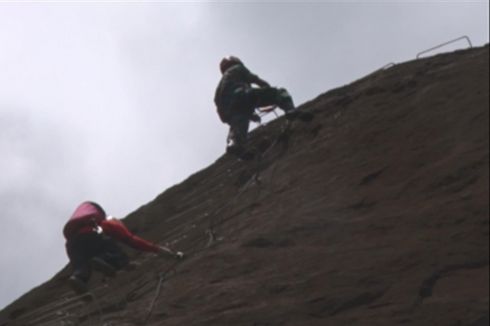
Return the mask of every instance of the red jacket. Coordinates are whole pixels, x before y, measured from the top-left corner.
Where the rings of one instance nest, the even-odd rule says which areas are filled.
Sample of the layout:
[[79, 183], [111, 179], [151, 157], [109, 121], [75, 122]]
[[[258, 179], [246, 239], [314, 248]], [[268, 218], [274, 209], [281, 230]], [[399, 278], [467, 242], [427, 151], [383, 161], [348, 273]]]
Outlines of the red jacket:
[[102, 229], [103, 233], [135, 249], [143, 251], [154, 252], [159, 252], [159, 248], [158, 246], [131, 233], [127, 228], [120, 220], [115, 219], [107, 220], [107, 219], [98, 224]]
[[107, 220], [106, 215], [102, 208], [99, 205], [92, 202], [85, 202], [79, 205], [64, 227], [63, 233], [67, 241], [71, 240], [80, 234], [96, 232], [98, 227], [101, 227], [103, 233], [137, 250], [152, 252], [159, 252], [159, 247], [155, 244], [145, 240], [131, 233], [123, 223], [116, 219]]

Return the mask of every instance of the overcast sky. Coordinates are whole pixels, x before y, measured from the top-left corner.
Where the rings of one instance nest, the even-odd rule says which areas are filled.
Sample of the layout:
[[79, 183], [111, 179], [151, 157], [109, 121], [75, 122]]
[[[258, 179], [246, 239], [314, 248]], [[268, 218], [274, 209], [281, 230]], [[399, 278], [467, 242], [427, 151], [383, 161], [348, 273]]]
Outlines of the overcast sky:
[[[477, 47], [488, 42], [488, 1], [322, 1], [306, 2], [164, 2], [0, 2], [0, 196], [2, 232], [0, 239], [0, 309], [33, 287], [49, 279], [67, 263], [61, 229], [79, 202], [89, 199], [99, 202], [110, 215], [123, 217], [151, 200], [166, 189], [213, 162], [223, 154], [227, 129], [218, 119], [213, 102], [214, 91], [220, 76], [217, 64], [224, 55], [238, 55], [251, 70], [274, 85], [288, 88], [298, 105], [330, 89], [347, 84], [391, 62], [401, 62], [414, 59], [417, 52], [466, 34]], [[446, 51], [468, 47], [463, 40], [441, 50]]]

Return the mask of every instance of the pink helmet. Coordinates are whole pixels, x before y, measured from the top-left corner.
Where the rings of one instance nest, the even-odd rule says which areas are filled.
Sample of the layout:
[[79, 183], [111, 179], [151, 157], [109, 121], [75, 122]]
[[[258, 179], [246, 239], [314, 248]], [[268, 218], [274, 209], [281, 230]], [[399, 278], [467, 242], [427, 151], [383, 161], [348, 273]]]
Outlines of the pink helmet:
[[237, 57], [233, 56], [229, 56], [224, 58], [223, 58], [220, 63], [220, 70], [223, 75], [229, 68], [230, 68], [235, 65], [239, 64], [243, 64], [241, 60]]

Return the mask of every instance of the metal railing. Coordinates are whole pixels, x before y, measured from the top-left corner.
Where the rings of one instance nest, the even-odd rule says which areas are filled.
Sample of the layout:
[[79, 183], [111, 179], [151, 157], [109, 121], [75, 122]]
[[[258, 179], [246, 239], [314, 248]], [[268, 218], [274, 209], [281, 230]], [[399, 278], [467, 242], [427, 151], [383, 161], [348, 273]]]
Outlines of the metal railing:
[[390, 62], [378, 69], [370, 73], [364, 77], [362, 78], [366, 78], [371, 76], [379, 72], [384, 71], [390, 68], [395, 66], [397, 64], [394, 62]]
[[465, 39], [468, 43], [470, 48], [474, 47], [473, 46], [471, 41], [469, 37], [465, 35], [452, 40], [451, 40], [428, 49], [418, 53], [416, 56], [417, 59], [423, 54], [430, 52], [434, 50], [442, 47], [455, 42]]
[[[469, 43], [469, 48], [470, 48], [474, 47], [469, 37], [465, 35], [462, 36], [457, 38], [443, 43], [420, 52], [416, 55], [416, 58], [419, 59], [421, 55], [425, 54], [432, 51], [450, 44], [461, 40], [465, 40]], [[395, 62], [392, 62], [388, 63], [382, 67], [374, 71], [366, 76], [364, 77], [368, 77], [382, 71], [384, 71], [396, 65], [396, 63]]]

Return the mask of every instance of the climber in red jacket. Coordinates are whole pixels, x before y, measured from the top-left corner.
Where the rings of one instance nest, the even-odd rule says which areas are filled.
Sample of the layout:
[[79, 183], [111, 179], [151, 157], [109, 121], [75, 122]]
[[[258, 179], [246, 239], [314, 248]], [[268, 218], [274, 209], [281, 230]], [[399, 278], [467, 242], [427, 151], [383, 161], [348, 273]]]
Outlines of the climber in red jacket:
[[87, 283], [90, 278], [92, 267], [101, 271], [108, 275], [114, 275], [116, 271], [129, 265], [129, 258], [118, 245], [117, 242], [121, 242], [137, 250], [156, 253], [179, 259], [183, 257], [183, 253], [173, 251], [167, 247], [158, 245], [143, 239], [131, 233], [123, 223], [117, 219], [108, 219], [106, 214], [102, 207], [96, 203], [88, 201], [79, 205], [69, 220], [64, 226], [63, 233], [66, 239], [66, 250], [74, 271], [69, 280], [71, 285], [75, 291], [81, 293], [87, 291]]

